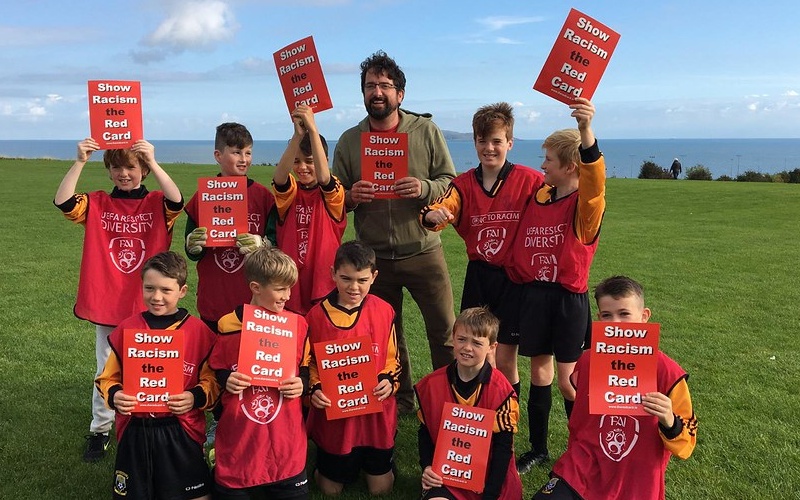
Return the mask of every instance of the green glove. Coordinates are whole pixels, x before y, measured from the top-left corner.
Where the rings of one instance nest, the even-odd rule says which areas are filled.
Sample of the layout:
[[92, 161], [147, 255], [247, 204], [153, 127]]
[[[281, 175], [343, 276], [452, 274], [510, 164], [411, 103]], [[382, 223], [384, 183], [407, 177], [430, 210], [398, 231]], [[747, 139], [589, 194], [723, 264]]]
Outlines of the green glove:
[[249, 233], [242, 233], [237, 235], [236, 240], [236, 244], [240, 253], [246, 255], [265, 245], [265, 242], [269, 247], [269, 242], [258, 235]]
[[207, 241], [207, 227], [197, 227], [186, 237], [186, 249], [187, 253], [194, 255], [200, 254], [203, 250]]

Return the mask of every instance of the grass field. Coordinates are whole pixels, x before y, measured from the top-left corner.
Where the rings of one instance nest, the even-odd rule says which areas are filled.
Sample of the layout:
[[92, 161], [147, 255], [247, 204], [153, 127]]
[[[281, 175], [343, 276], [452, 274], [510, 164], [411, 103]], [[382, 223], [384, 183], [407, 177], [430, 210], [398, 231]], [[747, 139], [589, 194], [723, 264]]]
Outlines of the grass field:
[[[686, 368], [699, 423], [697, 448], [688, 462], [672, 461], [667, 473], [668, 499], [765, 498], [800, 498], [800, 436], [796, 419], [800, 416], [800, 355], [795, 343], [800, 330], [800, 291], [798, 215], [800, 211], [800, 185], [790, 184], [608, 179], [607, 211], [589, 285], [609, 275], [625, 273], [643, 282], [654, 321], [662, 324], [662, 349]], [[89, 398], [93, 373], [93, 327], [72, 315], [84, 229], [66, 222], [52, 203], [53, 194], [70, 163], [61, 161], [0, 159], [2, 177], [0, 294], [5, 304], [0, 314], [0, 499], [97, 499], [110, 497], [114, 453], [97, 465], [80, 461], [90, 418]], [[406, 416], [401, 419], [397, 445], [400, 474], [392, 499], [410, 499], [418, 497], [419, 477], [416, 454], [416, 421]], [[410, 304], [405, 309], [406, 330], [410, 338], [415, 380], [431, 370], [418, 310]], [[465, 264], [463, 244], [451, 228], [442, 234], [458, 305]], [[187, 198], [195, 191], [196, 177], [216, 174], [216, 166], [165, 165]], [[566, 424], [558, 395], [554, 395], [550, 442], [553, 456], [562, 452], [566, 442]], [[82, 190], [107, 189], [111, 186], [100, 163], [90, 163], [78, 187]], [[540, 468], [524, 476], [526, 499], [545, 481], [548, 468]], [[253, 166], [250, 175], [266, 185], [272, 177], [268, 167]], [[345, 500], [369, 498], [360, 484], [340, 497]], [[182, 253], [183, 216], [176, 227], [173, 249]], [[524, 425], [517, 439], [517, 452], [526, 451], [527, 433]], [[523, 412], [528, 375], [523, 373]], [[182, 304], [194, 312], [193, 300], [187, 297]], [[196, 282], [192, 265], [190, 288]]]

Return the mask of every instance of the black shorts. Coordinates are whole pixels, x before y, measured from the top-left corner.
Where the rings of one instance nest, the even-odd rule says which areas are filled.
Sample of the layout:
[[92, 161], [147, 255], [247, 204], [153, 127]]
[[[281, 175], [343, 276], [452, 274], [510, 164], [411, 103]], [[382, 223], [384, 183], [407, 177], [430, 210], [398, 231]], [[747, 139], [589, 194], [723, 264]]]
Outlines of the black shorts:
[[582, 500], [582, 497], [573, 491], [564, 480], [553, 476], [551, 473], [551, 478], [549, 482], [542, 486], [532, 498], [532, 500]]
[[302, 472], [290, 478], [273, 483], [246, 488], [238, 489], [227, 488], [219, 485], [216, 486], [214, 500], [270, 500], [309, 499], [309, 485], [305, 469]]
[[193, 440], [183, 429], [177, 417], [151, 418], [143, 418], [133, 417], [125, 430], [117, 448], [113, 488], [114, 498], [125, 499], [147, 499], [154, 498], [191, 499], [206, 495], [211, 493], [211, 477], [204, 458], [202, 445]]
[[467, 265], [461, 303], [461, 311], [472, 307], [485, 306], [501, 321], [498, 336], [499, 343], [516, 345], [519, 341], [518, 314], [519, 285], [515, 284], [509, 280], [504, 270], [500, 267], [494, 266], [483, 261], [469, 261]]
[[590, 346], [591, 327], [589, 299], [588, 292], [574, 293], [565, 289], [560, 285], [552, 283], [533, 282], [523, 285], [520, 296], [520, 331], [519, 354], [528, 357], [543, 355], [555, 355], [556, 361], [564, 363], [576, 362], [584, 349]]
[[354, 447], [350, 454], [342, 455], [329, 454], [317, 446], [316, 467], [318, 472], [332, 481], [343, 484], [349, 484], [358, 480], [361, 470], [370, 475], [378, 476], [383, 475], [391, 471], [394, 465], [394, 448], [386, 449], [380, 449], [369, 447]]

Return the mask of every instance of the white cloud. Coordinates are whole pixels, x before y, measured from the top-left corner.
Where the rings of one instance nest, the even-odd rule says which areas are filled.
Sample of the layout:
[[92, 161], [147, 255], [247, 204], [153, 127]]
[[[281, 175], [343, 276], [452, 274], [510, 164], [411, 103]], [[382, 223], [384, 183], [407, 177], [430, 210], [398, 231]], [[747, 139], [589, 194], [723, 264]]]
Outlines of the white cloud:
[[784, 92], [784, 96], [789, 97], [797, 97], [800, 93], [799, 93], [796, 91], [792, 90], [788, 90], [785, 94]]
[[213, 49], [216, 44], [232, 39], [240, 27], [229, 5], [222, 0], [182, 0], [174, 4], [167, 18], [150, 34], [140, 42], [148, 49], [133, 51], [131, 55], [135, 62], [144, 63], [163, 60], [171, 54], [194, 50], [206, 51]]
[[476, 20], [478, 23], [483, 25], [492, 31], [500, 30], [509, 26], [541, 22], [545, 19], [542, 17], [527, 17], [505, 16], [488, 16], [490, 17], [481, 18]]
[[63, 97], [57, 94], [48, 94], [46, 97], [46, 102], [49, 104], [54, 104], [63, 99]]
[[495, 38], [495, 43], [502, 44], [510, 44], [514, 45], [519, 44], [522, 42], [515, 41], [506, 37], [499, 37]]
[[529, 123], [534, 123], [538, 121], [538, 120], [542, 115], [541, 113], [537, 111], [531, 110], [525, 114], [524, 119]]

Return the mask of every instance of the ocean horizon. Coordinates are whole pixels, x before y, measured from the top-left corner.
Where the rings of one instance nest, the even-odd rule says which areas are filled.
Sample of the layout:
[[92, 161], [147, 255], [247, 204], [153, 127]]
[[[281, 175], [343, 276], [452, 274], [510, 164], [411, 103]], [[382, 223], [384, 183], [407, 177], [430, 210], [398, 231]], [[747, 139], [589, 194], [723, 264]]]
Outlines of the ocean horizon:
[[[769, 174], [800, 168], [800, 139], [597, 139], [605, 158], [608, 177], [637, 178], [642, 162], [651, 161], [667, 169], [677, 157], [683, 166], [683, 177], [690, 166], [701, 165], [707, 167], [715, 178], [724, 175], [734, 177], [749, 170]], [[77, 141], [63, 140], [0, 140], [0, 158], [45, 159], [71, 160], [75, 158]], [[152, 140], [158, 161], [164, 163], [213, 164], [213, 141], [197, 140]], [[542, 140], [516, 139], [508, 158], [512, 162], [538, 168], [543, 158], [541, 147]], [[462, 172], [477, 165], [475, 149], [472, 140], [448, 140], [447, 143], [457, 171]], [[286, 141], [275, 140], [257, 141], [253, 144], [253, 164], [276, 164], [285, 149]], [[331, 156], [337, 141], [329, 141]]]

